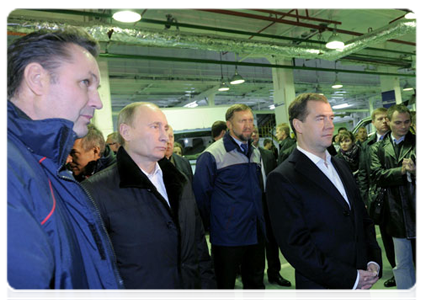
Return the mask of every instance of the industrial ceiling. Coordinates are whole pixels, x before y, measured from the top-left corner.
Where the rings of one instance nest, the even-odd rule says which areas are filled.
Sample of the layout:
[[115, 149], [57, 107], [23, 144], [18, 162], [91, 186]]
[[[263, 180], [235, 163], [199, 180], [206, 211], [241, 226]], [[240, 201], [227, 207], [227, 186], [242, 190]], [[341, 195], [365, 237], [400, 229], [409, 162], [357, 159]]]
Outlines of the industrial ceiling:
[[[112, 19], [113, 10], [106, 9], [54, 10], [18, 10], [11, 12], [8, 18], [8, 41], [39, 28], [54, 28], [69, 25], [83, 27], [101, 42], [102, 52], [100, 57], [108, 61], [113, 117], [127, 104], [134, 101], [146, 101], [155, 103], [163, 108], [181, 107], [194, 101], [200, 106], [245, 103], [258, 112], [266, 112], [274, 102], [273, 93], [272, 68], [292, 68], [296, 93], [322, 91], [334, 105], [350, 103], [349, 111], [361, 111], [369, 109], [369, 100], [373, 99], [375, 107], [381, 104], [380, 76], [393, 76], [399, 78], [401, 87], [407, 83], [416, 88], [416, 21], [404, 19], [405, 11], [397, 9], [190, 9], [133, 9], [142, 15], [142, 19], [135, 23], [121, 23]], [[230, 86], [230, 91], [222, 92], [217, 91], [223, 77], [225, 81], [234, 75], [235, 67], [246, 82], [242, 84]], [[335, 30], [347, 46], [341, 51], [325, 49], [325, 43]], [[335, 90], [331, 86], [337, 76], [343, 84], [343, 88]], [[401, 93], [404, 102], [415, 95], [415, 91]], [[280, 61], [289, 61], [292, 66], [282, 65]]]

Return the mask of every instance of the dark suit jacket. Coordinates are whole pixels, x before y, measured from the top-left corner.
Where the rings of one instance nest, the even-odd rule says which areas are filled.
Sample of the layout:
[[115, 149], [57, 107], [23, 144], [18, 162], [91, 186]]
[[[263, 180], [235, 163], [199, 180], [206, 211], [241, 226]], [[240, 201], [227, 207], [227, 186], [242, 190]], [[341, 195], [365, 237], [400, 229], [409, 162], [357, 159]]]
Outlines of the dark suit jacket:
[[296, 269], [296, 289], [352, 289], [356, 280], [358, 269], [367, 269], [368, 261], [376, 261], [382, 268], [381, 252], [375, 237], [374, 224], [367, 214], [354, 179], [347, 164], [337, 158], [332, 157], [332, 162], [344, 185], [350, 203], [351, 209], [333, 184], [307, 156], [295, 149], [291, 156], [269, 174], [267, 181], [267, 197], [270, 216], [276, 239], [283, 254], [288, 261]]
[[175, 167], [185, 175], [186, 175], [189, 180], [191, 183], [192, 185], [193, 178], [193, 174], [191, 166], [189, 161], [187, 158], [180, 156], [176, 154], [173, 154], [171, 158], [172, 159], [173, 158], [175, 163]]
[[[279, 148], [279, 152], [277, 162], [278, 165], [280, 165], [287, 156], [286, 155], [286, 150], [292, 148], [292, 146], [296, 144], [296, 140], [288, 136], [288, 137], [280, 142]], [[288, 155], [289, 157], [289, 154]]]
[[273, 169], [275, 169], [277, 165], [276, 160], [272, 151], [264, 149], [265, 148], [259, 147], [258, 148], [259, 150], [262, 158], [265, 172], [266, 177]]

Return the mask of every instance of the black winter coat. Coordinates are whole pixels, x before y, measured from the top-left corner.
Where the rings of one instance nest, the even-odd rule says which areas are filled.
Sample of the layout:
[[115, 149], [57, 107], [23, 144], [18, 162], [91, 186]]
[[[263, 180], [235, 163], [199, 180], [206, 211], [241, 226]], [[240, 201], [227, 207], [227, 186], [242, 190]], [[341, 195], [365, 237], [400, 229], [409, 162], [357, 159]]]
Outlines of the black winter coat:
[[373, 145], [377, 142], [377, 134], [375, 133], [361, 144], [361, 148], [359, 160], [358, 182], [361, 196], [367, 208], [369, 208], [369, 203], [373, 201], [375, 197], [375, 193], [374, 192], [376, 188], [376, 184], [371, 180], [370, 175], [371, 171], [370, 170], [371, 163], [370, 148]]
[[117, 156], [117, 163], [85, 180], [83, 184], [96, 203], [103, 219], [115, 250], [118, 266], [126, 288], [133, 289], [183, 289], [215, 288], [215, 282], [214, 275], [202, 224], [191, 187], [184, 176], [166, 159], [159, 161], [171, 208], [155, 187], [126, 152], [124, 147], [120, 147]]
[[414, 175], [411, 183], [407, 179], [407, 175], [401, 175], [402, 162], [404, 158], [416, 158], [416, 140], [414, 135], [410, 131], [406, 136], [398, 158], [396, 156], [394, 148], [391, 139], [391, 132], [388, 132], [382, 141], [373, 145], [370, 150], [371, 158], [371, 176], [378, 186], [386, 187], [387, 191], [384, 198], [383, 215], [388, 234], [397, 238], [416, 238], [416, 210], [415, 206], [416, 200], [416, 184]]

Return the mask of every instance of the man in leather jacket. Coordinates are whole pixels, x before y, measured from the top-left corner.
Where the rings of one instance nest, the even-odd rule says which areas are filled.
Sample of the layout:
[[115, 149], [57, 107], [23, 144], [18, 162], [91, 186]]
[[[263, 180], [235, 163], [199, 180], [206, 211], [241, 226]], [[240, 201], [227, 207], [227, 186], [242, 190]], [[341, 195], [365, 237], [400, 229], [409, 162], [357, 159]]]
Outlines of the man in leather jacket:
[[415, 204], [416, 198], [416, 183], [415, 179], [416, 169], [415, 161], [416, 155], [416, 140], [414, 135], [409, 131], [411, 123], [410, 112], [407, 107], [401, 104], [397, 104], [390, 107], [387, 112], [388, 124], [391, 130], [384, 137], [382, 141], [371, 147], [371, 176], [378, 186], [386, 188], [383, 206], [383, 216], [388, 234], [393, 237], [396, 261], [396, 266], [393, 270], [398, 289], [407, 289], [412, 287], [415, 283], [415, 268], [416, 216]]

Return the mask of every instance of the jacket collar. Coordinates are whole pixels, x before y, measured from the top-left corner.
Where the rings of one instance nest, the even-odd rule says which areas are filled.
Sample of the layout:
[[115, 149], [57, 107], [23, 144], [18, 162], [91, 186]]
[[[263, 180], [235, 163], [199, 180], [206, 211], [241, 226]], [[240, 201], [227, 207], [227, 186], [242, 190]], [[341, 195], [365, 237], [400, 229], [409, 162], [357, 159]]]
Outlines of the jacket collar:
[[[162, 202], [167, 202], [160, 194], [155, 187], [147, 177], [140, 169], [126, 151], [122, 145], [117, 152], [117, 166], [120, 179], [120, 188], [130, 188], [151, 189], [154, 193]], [[185, 178], [168, 159], [164, 158], [158, 162], [163, 174], [163, 179], [174, 216], [177, 216], [179, 206], [179, 202], [182, 194], [185, 183], [187, 182]], [[167, 208], [169, 206], [165, 204]]]
[[[306, 155], [295, 148], [291, 156], [290, 157], [289, 162], [294, 164], [296, 171], [307, 177], [309, 181], [314, 182], [316, 185], [321, 187], [324, 192], [328, 194], [344, 209], [349, 209], [348, 205], [343, 197], [337, 189], [332, 183], [319, 169]], [[352, 197], [351, 193], [348, 188], [348, 183], [345, 183], [343, 178], [345, 178], [344, 174], [342, 174], [341, 169], [337, 163], [336, 158], [335, 160], [332, 156], [331, 161], [337, 171], [340, 178], [344, 185], [345, 190], [349, 199]], [[350, 200], [350, 204], [352, 205], [352, 201]]]
[[391, 131], [390, 131], [385, 134], [385, 135], [382, 141], [381, 140], [382, 145], [384, 148], [387, 155], [391, 156], [394, 160], [399, 162], [400, 161], [405, 157], [407, 156], [411, 149], [415, 147], [416, 141], [415, 135], [409, 131], [405, 136], [403, 145], [402, 145], [398, 160], [396, 156], [395, 151], [392, 140], [391, 139]]
[[43, 157], [47, 157], [60, 167], [65, 163], [67, 157], [70, 152], [76, 138], [76, 135], [73, 130], [73, 122], [63, 119], [55, 118], [57, 119], [32, 120], [22, 111], [11, 102], [8, 100], [8, 133], [15, 136], [32, 152]]
[[[235, 149], [239, 152], [243, 154], [243, 153], [238, 145], [230, 134], [229, 129], [225, 134], [223, 138], [223, 140], [224, 146], [226, 151], [229, 152], [233, 151]], [[253, 150], [252, 144], [252, 140], [250, 139], [248, 142], [248, 155], [247, 155], [249, 158]]]

